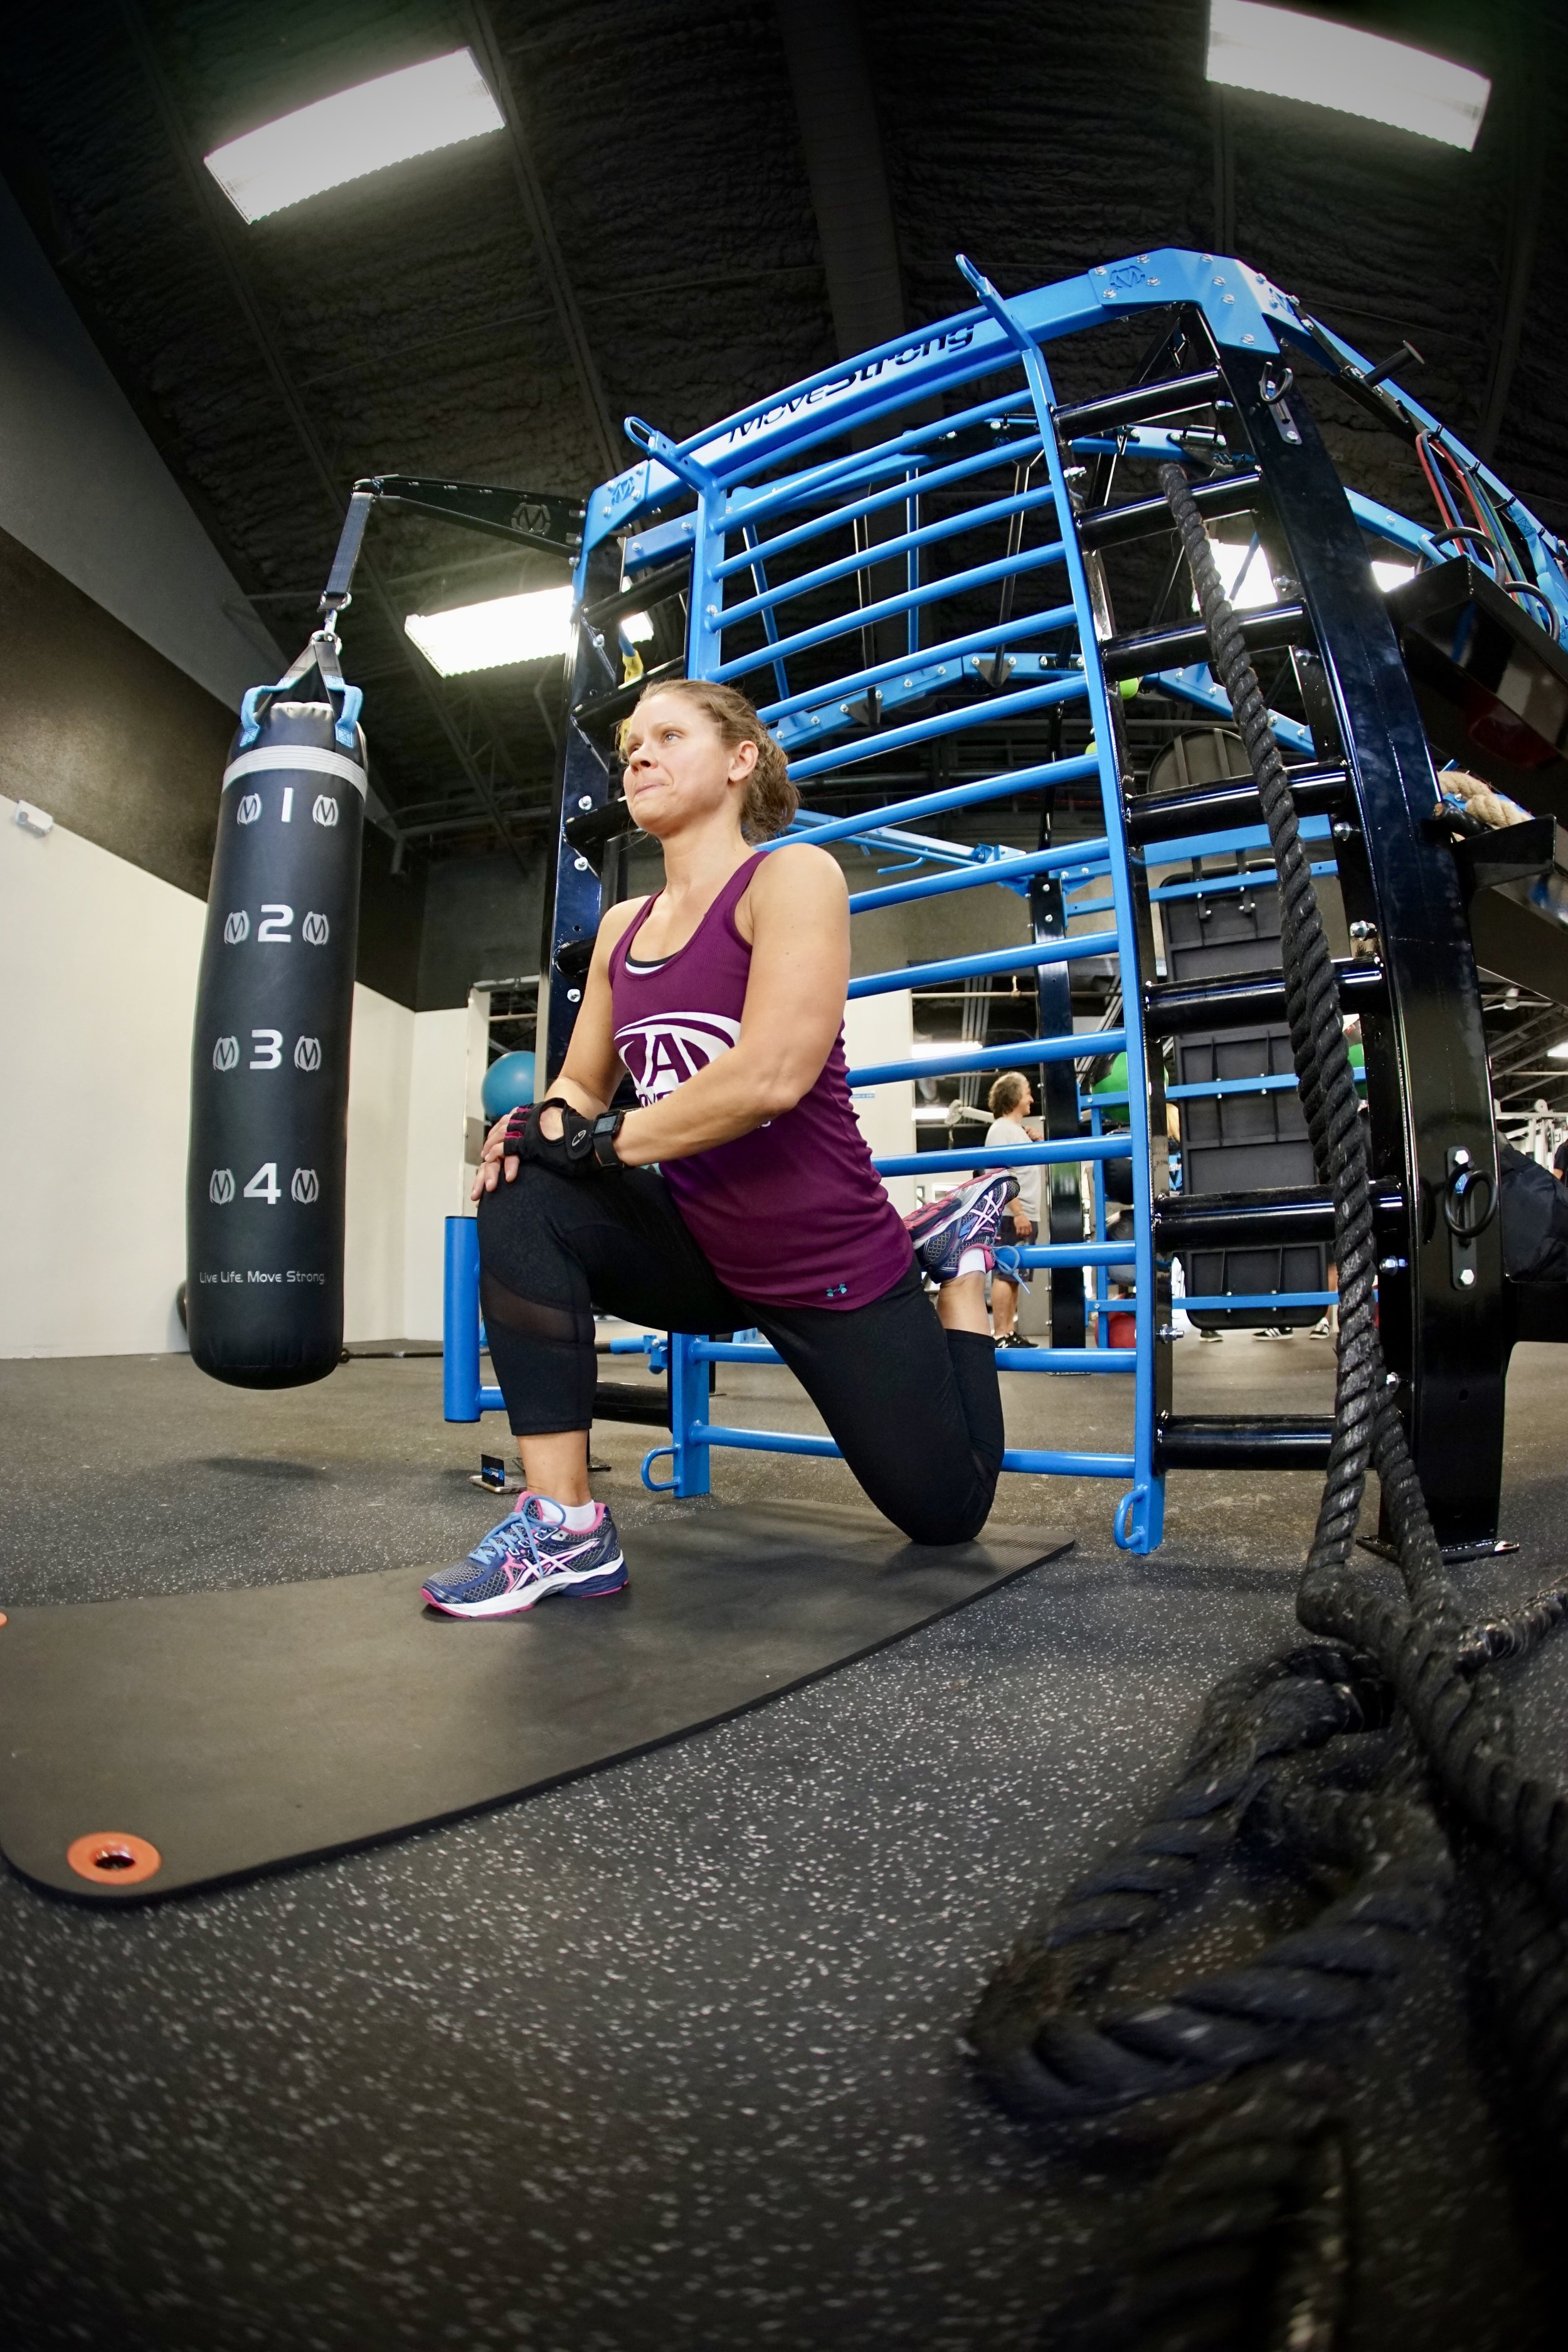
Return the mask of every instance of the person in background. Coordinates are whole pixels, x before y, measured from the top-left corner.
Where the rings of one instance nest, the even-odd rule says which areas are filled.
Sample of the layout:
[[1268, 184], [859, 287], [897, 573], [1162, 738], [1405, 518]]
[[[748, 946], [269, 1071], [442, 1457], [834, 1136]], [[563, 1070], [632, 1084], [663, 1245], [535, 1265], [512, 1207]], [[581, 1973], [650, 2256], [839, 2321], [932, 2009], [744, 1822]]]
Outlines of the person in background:
[[[1027, 1078], [1020, 1072], [1004, 1072], [994, 1081], [987, 1098], [993, 1119], [985, 1138], [986, 1146], [1014, 1147], [1039, 1140], [1024, 1123], [1034, 1104]], [[1010, 1215], [1015, 1246], [1029, 1246], [1037, 1237], [1041, 1213], [1042, 1170], [1037, 1165], [1017, 1168], [1018, 1192], [1005, 1213]], [[1026, 1347], [1030, 1344], [1016, 1329], [1018, 1286], [997, 1267], [993, 1273], [991, 1306], [993, 1335], [997, 1349]]]
[[1553, 1175], [1562, 1183], [1568, 1186], [1568, 1137], [1558, 1146], [1552, 1163]]

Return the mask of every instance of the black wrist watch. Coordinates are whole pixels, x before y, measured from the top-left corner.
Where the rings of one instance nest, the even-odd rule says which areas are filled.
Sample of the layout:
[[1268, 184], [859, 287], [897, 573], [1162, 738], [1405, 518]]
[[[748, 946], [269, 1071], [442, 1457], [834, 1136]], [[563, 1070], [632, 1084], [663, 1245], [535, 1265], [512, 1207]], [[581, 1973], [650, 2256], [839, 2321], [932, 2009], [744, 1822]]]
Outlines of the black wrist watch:
[[623, 1111], [605, 1111], [592, 1122], [591, 1134], [593, 1157], [599, 1167], [605, 1170], [619, 1170], [622, 1165], [615, 1150], [616, 1140], [627, 1115]]

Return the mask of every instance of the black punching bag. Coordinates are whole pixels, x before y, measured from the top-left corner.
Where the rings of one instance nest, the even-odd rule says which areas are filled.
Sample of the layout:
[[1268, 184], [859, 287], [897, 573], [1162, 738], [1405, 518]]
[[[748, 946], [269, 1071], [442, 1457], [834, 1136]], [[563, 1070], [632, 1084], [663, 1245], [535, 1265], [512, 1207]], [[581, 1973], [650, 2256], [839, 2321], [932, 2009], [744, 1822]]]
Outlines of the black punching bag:
[[347, 1103], [365, 779], [365, 742], [357, 727], [358, 690], [347, 689], [340, 714], [326, 702], [274, 700], [257, 724], [249, 695], [224, 781], [197, 999], [187, 1201], [187, 1318], [191, 1354], [205, 1372], [252, 1389], [294, 1386], [326, 1377], [341, 1360]]

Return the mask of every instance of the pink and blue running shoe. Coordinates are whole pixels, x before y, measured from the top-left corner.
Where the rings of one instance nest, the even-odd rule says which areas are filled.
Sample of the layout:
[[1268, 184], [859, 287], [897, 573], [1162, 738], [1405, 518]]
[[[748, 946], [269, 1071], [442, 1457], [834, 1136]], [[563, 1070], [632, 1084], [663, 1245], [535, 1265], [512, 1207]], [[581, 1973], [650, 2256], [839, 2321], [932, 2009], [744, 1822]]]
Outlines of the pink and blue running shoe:
[[599, 1597], [623, 1591], [629, 1581], [618, 1538], [608, 1508], [598, 1504], [593, 1527], [582, 1533], [566, 1528], [563, 1508], [549, 1497], [524, 1491], [512, 1513], [481, 1539], [460, 1567], [426, 1580], [422, 1598], [437, 1612], [467, 1618], [502, 1617], [525, 1611], [555, 1592], [573, 1592], [584, 1597]]
[[1003, 1170], [979, 1179], [904, 1216], [918, 1264], [923, 1273], [939, 1285], [956, 1277], [965, 1251], [983, 1250], [987, 1271], [994, 1264], [996, 1238], [1005, 1205], [1018, 1194], [1017, 1179]]

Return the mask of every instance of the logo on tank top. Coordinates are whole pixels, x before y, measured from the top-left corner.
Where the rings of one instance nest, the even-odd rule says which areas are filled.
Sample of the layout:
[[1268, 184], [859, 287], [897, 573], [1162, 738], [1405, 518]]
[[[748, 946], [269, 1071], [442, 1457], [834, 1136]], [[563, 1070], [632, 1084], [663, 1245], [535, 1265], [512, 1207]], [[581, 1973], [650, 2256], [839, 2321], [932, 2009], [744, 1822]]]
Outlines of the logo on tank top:
[[727, 1016], [702, 1013], [671, 1013], [651, 1015], [621, 1026], [616, 1033], [616, 1044], [641, 1103], [646, 1107], [662, 1098], [738, 1042], [741, 1023]]

